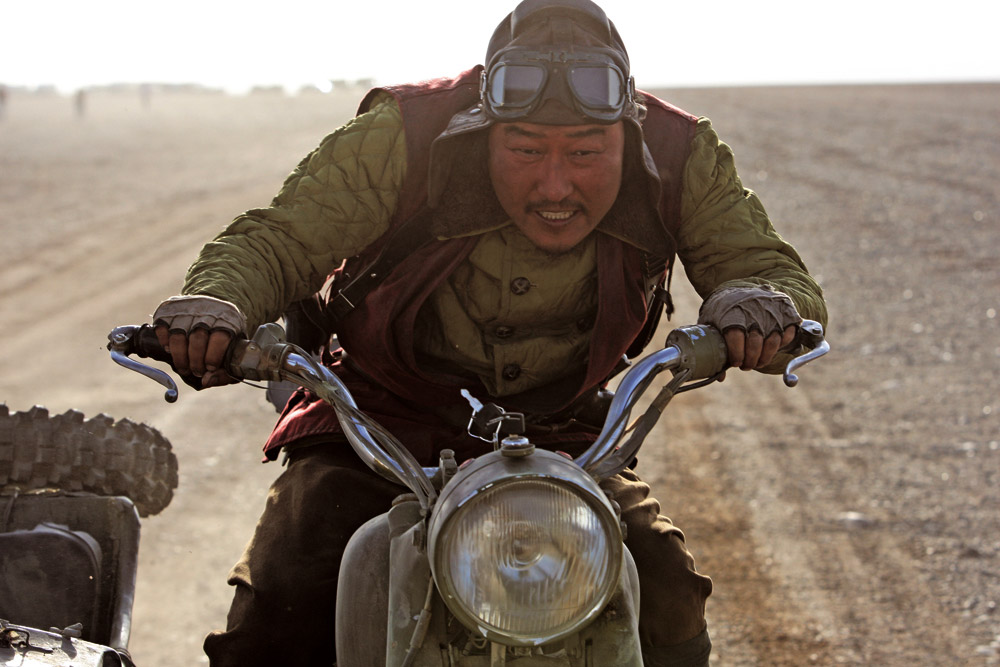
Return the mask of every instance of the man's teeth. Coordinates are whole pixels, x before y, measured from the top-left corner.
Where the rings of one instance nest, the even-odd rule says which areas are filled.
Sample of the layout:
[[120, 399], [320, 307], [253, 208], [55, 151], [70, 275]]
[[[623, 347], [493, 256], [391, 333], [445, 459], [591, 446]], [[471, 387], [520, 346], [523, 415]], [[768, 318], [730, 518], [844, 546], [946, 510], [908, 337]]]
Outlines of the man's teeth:
[[571, 217], [574, 213], [573, 211], [555, 212], [549, 212], [539, 211], [539, 215], [548, 220], [557, 221], [561, 220], [565, 220]]

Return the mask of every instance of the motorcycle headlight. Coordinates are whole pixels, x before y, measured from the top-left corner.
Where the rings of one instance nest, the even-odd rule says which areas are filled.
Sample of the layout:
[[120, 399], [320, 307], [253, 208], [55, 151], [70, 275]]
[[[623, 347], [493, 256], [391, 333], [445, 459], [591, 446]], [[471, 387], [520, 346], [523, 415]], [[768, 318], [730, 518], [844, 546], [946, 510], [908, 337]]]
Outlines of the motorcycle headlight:
[[431, 565], [439, 591], [451, 611], [465, 624], [479, 629], [489, 639], [512, 645], [537, 645], [554, 641], [578, 630], [602, 610], [617, 587], [622, 561], [622, 542], [619, 521], [600, 488], [576, 464], [550, 452], [540, 451], [521, 459], [511, 459], [496, 453], [483, 457], [445, 488], [430, 522], [429, 543]]

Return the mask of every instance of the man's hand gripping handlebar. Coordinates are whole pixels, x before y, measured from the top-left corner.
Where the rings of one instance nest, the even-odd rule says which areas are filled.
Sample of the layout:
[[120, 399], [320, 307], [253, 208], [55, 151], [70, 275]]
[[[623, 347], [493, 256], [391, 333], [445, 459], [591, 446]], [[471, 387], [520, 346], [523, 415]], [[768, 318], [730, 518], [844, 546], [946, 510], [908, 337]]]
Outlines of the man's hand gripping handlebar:
[[[578, 464], [598, 479], [614, 474], [630, 461], [673, 394], [713, 382], [726, 369], [728, 362], [725, 340], [719, 330], [707, 325], [697, 325], [673, 330], [664, 347], [636, 362], [620, 381], [603, 429], [593, 446], [576, 459]], [[224, 368], [234, 378], [244, 380], [287, 380], [312, 391], [336, 409], [345, 433], [355, 450], [368, 465], [388, 479], [401, 481], [415, 491], [425, 503], [433, 500], [434, 492], [420, 468], [399, 441], [359, 411], [353, 398], [337, 376], [298, 347], [285, 341], [283, 329], [275, 324], [268, 324], [259, 328], [253, 339], [236, 339], [227, 353]], [[168, 374], [129, 358], [133, 355], [170, 363], [172, 358], [164, 350], [151, 325], [118, 327], [109, 334], [111, 356], [119, 364], [153, 379], [167, 388], [165, 399], [170, 403], [177, 399], [177, 386]], [[804, 351], [787, 365], [784, 374], [784, 383], [791, 388], [799, 382], [795, 371], [804, 364], [826, 354], [830, 349], [820, 324], [807, 320], [800, 325], [793, 349]], [[628, 430], [630, 412], [658, 374], [669, 370], [674, 377], [660, 392], [626, 442], [621, 443]]]

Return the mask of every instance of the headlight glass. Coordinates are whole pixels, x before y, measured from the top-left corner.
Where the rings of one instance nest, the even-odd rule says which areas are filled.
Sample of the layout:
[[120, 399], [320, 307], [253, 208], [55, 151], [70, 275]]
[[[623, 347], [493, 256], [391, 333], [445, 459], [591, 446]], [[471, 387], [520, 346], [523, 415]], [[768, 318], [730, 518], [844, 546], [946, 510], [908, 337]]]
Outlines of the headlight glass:
[[515, 478], [485, 489], [455, 511], [443, 529], [435, 549], [440, 585], [452, 605], [456, 603], [477, 626], [522, 643], [539, 643], [567, 634], [603, 608], [617, 583], [621, 557], [619, 537], [610, 512], [600, 511], [585, 496], [547, 478]]

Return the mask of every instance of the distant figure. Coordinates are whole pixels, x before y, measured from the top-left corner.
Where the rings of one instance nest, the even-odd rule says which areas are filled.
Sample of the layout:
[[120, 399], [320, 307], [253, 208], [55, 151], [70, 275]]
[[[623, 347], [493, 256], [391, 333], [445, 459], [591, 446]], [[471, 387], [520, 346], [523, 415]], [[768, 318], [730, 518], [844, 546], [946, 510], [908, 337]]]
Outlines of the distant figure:
[[152, 88], [150, 84], [141, 84], [139, 88], [139, 92], [140, 96], [141, 104], [144, 109], [150, 108], [151, 100]]
[[5, 85], [0, 84], [0, 121], [4, 118], [6, 112], [7, 102], [7, 89]]
[[74, 97], [74, 105], [76, 116], [80, 118], [84, 117], [86, 112], [86, 91], [82, 89], [77, 91]]

